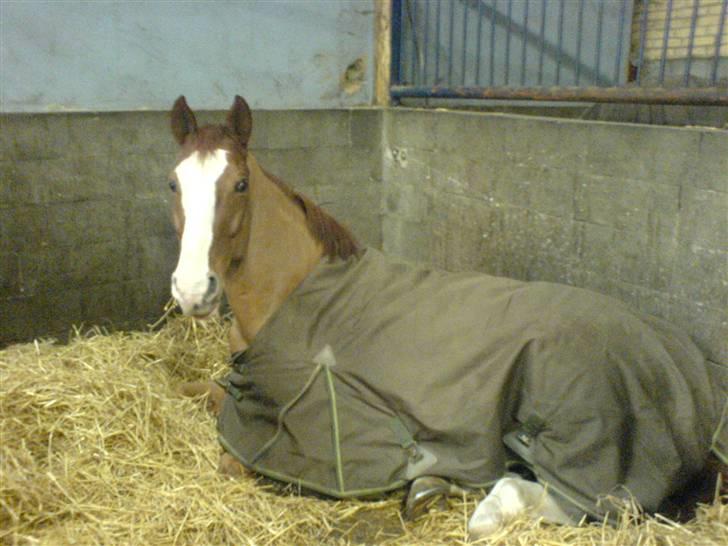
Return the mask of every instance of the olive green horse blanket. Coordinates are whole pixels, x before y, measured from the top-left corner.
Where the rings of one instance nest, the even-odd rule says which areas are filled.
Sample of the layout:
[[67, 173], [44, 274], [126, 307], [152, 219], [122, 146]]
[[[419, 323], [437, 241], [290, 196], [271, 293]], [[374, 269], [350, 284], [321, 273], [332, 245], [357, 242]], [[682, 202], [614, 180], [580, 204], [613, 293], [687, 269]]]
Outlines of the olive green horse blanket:
[[512, 459], [525, 461], [541, 482], [549, 484], [563, 505], [597, 515], [604, 513], [597, 500], [604, 494], [632, 495], [650, 511], [703, 467], [719, 418], [720, 394], [712, 392], [703, 356], [686, 335], [654, 317], [637, 315], [621, 302], [583, 289], [542, 282], [528, 283], [474, 273], [456, 274], [394, 261], [369, 248], [361, 258], [319, 264], [257, 335], [251, 346], [235, 362], [225, 382], [228, 392], [218, 423], [221, 444], [247, 467], [265, 475], [337, 497], [370, 495], [400, 487], [420, 475], [442, 476], [465, 486], [485, 486], [502, 477]]

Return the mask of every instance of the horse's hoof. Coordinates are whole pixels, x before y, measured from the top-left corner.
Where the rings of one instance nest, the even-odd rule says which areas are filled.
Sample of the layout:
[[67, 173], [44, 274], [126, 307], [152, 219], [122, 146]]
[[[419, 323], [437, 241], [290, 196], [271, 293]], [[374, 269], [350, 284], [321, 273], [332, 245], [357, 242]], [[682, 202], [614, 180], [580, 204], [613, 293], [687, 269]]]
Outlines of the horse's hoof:
[[227, 452], [223, 452], [221, 455], [218, 466], [218, 472], [224, 476], [231, 478], [241, 478], [244, 474], [244, 468], [240, 462]]
[[[411, 485], [404, 504], [403, 515], [406, 520], [413, 520], [429, 510], [435, 502], [439, 508], [446, 509], [446, 504], [445, 497], [462, 493], [461, 489], [441, 478], [433, 476], [424, 476], [415, 479]], [[434, 501], [435, 497], [438, 501]]]
[[206, 401], [206, 409], [216, 416], [220, 413], [226, 393], [224, 389], [218, 384], [212, 381], [197, 381], [185, 383], [180, 387], [180, 393], [186, 397], [199, 397], [204, 396]]
[[504, 523], [504, 516], [499, 502], [495, 499], [491, 499], [482, 502], [478, 505], [475, 512], [471, 517], [468, 523], [468, 538], [472, 541], [476, 541], [491, 536], [502, 528]]

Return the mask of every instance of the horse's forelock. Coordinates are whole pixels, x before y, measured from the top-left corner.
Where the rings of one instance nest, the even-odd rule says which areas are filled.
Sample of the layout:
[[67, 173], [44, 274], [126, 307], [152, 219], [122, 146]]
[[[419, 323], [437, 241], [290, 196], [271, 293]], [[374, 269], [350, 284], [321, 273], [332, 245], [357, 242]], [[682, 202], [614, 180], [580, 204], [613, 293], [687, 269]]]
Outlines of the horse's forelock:
[[200, 128], [192, 135], [188, 139], [182, 151], [186, 156], [196, 152], [203, 158], [219, 149], [223, 149], [235, 153], [244, 153], [245, 147], [238, 140], [237, 136], [226, 126], [218, 125], [209, 125]]

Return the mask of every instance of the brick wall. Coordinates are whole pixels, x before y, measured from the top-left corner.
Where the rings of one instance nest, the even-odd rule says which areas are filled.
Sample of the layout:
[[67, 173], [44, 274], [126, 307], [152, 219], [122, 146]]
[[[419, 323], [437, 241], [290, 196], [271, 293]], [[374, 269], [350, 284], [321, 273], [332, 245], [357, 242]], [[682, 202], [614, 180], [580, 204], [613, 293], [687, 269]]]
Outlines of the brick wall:
[[615, 296], [648, 313], [663, 317], [687, 329], [713, 361], [728, 364], [728, 131], [684, 129], [487, 114], [394, 109], [385, 112], [384, 141], [383, 235], [385, 251], [455, 270], [471, 269], [527, 280], [546, 280], [586, 287]]
[[[169, 297], [169, 276], [175, 265], [177, 244], [169, 217], [167, 178], [176, 154], [166, 112], [136, 112], [132, 113], [7, 115], [0, 118], [0, 344], [43, 336], [64, 336], [73, 324], [136, 328], [159, 317]], [[259, 111], [254, 114], [253, 150], [268, 168], [320, 202], [349, 223], [365, 242], [379, 246], [381, 241], [379, 210], [381, 169], [379, 146], [379, 114], [369, 112], [333, 111]], [[222, 121], [225, 113], [201, 112], [200, 121]]]
[[[693, 42], [692, 57], [697, 58], [711, 58], [715, 55], [716, 37], [719, 29], [722, 0], [673, 0], [666, 54], [667, 59], [683, 59], [687, 57], [693, 9], [697, 9], [696, 27]], [[644, 55], [647, 60], [661, 59], [668, 8], [668, 0], [650, 0], [647, 9], [647, 25]], [[638, 51], [640, 36], [640, 23], [645, 6], [643, 2], [636, 2], [632, 31], [633, 51]], [[721, 57], [728, 57], [728, 24], [726, 24], [721, 38]]]

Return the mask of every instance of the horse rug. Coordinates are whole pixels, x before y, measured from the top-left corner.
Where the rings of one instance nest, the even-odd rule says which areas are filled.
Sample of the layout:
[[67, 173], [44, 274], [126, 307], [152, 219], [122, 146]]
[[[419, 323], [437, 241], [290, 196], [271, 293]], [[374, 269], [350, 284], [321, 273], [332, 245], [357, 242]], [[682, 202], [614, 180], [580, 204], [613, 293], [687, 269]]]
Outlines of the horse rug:
[[228, 391], [218, 423], [220, 442], [246, 467], [267, 476], [339, 498], [378, 494], [400, 487], [419, 476], [440, 476], [467, 487], [486, 487], [501, 477], [513, 462], [527, 465], [567, 511], [605, 515], [601, 494], [631, 495], [650, 511], [702, 468], [718, 423], [723, 398], [712, 390], [703, 355], [684, 333], [657, 318], [636, 314], [620, 301], [586, 290], [552, 283], [524, 282], [476, 273], [450, 273], [393, 260], [370, 248], [359, 258], [320, 263], [261, 330], [248, 349], [233, 360], [232, 370], [223, 383]]

